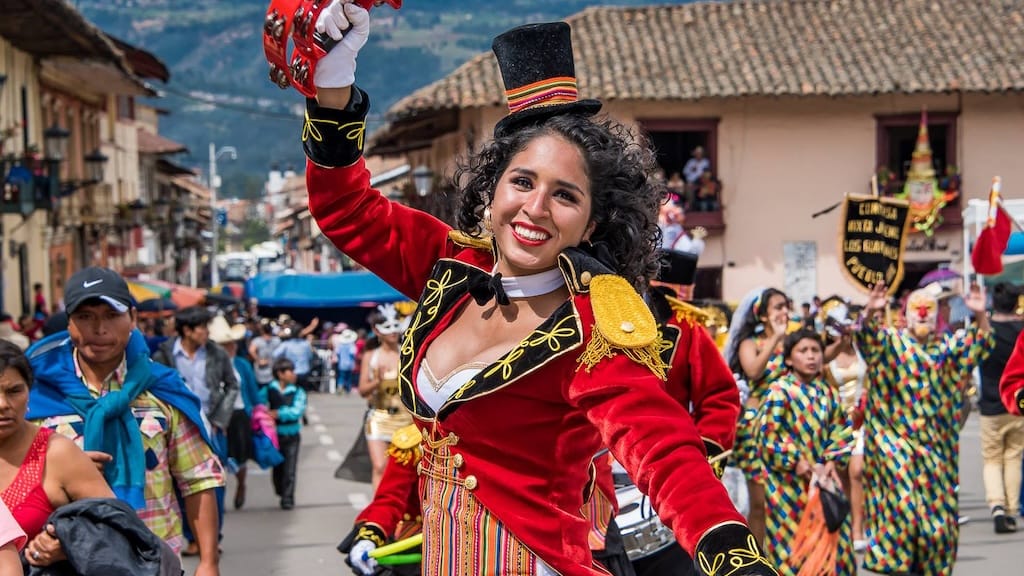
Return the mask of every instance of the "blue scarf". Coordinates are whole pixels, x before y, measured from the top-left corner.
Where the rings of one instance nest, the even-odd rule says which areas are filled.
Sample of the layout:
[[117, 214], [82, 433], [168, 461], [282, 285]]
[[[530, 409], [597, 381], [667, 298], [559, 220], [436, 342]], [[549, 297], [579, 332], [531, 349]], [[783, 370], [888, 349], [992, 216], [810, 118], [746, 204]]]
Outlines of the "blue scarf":
[[131, 408], [131, 402], [147, 390], [160, 400], [177, 409], [197, 426], [208, 445], [210, 441], [200, 416], [200, 404], [197, 397], [187, 389], [176, 371], [151, 361], [144, 336], [137, 329], [131, 333], [126, 349], [127, 371], [123, 387], [95, 399], [76, 373], [73, 355], [73, 347], [67, 332], [56, 333], [37, 342], [26, 352], [36, 376], [30, 394], [28, 420], [34, 420], [76, 414], [84, 419], [84, 449], [100, 451], [113, 455], [113, 461], [104, 465], [104, 475], [116, 496], [136, 509], [145, 509], [146, 459], [140, 430]]

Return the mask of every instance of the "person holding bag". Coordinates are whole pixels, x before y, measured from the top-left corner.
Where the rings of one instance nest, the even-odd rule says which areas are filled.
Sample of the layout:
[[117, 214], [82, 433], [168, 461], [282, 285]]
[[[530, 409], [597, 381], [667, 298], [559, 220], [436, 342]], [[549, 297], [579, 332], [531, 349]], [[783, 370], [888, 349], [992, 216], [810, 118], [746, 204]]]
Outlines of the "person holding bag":
[[[335, 0], [320, 16], [315, 26], [340, 42], [316, 67], [317, 100], [308, 100], [303, 136], [310, 210], [323, 232], [340, 250], [419, 303], [399, 350], [399, 394], [422, 434], [418, 479], [423, 521], [423, 573], [430, 576], [492, 573], [597, 575], [587, 544], [588, 524], [579, 514], [589, 487], [591, 458], [605, 445], [633, 477], [704, 574], [717, 574], [726, 565], [737, 575], [775, 574], [708, 464], [703, 444], [687, 412], [666, 394], [655, 320], [637, 292], [656, 271], [657, 211], [663, 188], [653, 182], [654, 156], [650, 147], [614, 121], [593, 118], [601, 103], [578, 99], [568, 24], [531, 24], [500, 35], [493, 43], [511, 111], [495, 128], [495, 137], [462, 165], [454, 179], [462, 199], [457, 230], [426, 214], [390, 201], [373, 188], [361, 154], [369, 96], [354, 86], [355, 57], [369, 33], [369, 13], [352, 3]], [[388, 535], [365, 523], [354, 545], [381, 547]]]
[[[767, 548], [781, 575], [792, 576], [799, 574], [803, 563], [792, 558], [802, 517], [810, 506], [820, 506], [821, 502], [810, 498], [812, 477], [817, 477], [819, 483], [840, 492], [836, 467], [846, 465], [854, 445], [852, 425], [836, 389], [822, 377], [824, 346], [820, 337], [815, 331], [804, 328], [787, 336], [784, 342], [784, 355], [787, 372], [781, 377], [770, 382], [762, 411], [757, 439], [762, 450], [766, 476], [767, 530], [770, 540]], [[856, 568], [851, 536], [851, 524], [847, 514], [839, 528], [833, 575], [856, 575]]]

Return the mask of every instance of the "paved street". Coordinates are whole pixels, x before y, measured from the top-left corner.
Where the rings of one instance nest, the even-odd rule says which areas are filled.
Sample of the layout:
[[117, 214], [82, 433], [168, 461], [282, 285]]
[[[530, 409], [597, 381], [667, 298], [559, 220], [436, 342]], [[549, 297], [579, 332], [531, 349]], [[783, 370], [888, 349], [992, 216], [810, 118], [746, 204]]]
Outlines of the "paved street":
[[[278, 509], [268, 474], [250, 475], [247, 504], [242, 511], [229, 510], [235, 484], [229, 485], [229, 507], [223, 544], [222, 573], [226, 576], [246, 574], [271, 576], [346, 575], [351, 573], [334, 547], [347, 532], [357, 511], [369, 501], [369, 485], [335, 480], [333, 473], [357, 431], [364, 403], [359, 398], [310, 395], [310, 425], [304, 428], [296, 508], [288, 512]], [[955, 572], [956, 576], [997, 575], [1019, 573], [1024, 532], [1008, 536], [994, 535], [984, 500], [981, 474], [977, 415], [972, 415], [962, 437], [962, 483], [961, 511], [973, 520], [962, 528], [959, 560]], [[194, 562], [188, 561], [187, 566], [194, 569]]]

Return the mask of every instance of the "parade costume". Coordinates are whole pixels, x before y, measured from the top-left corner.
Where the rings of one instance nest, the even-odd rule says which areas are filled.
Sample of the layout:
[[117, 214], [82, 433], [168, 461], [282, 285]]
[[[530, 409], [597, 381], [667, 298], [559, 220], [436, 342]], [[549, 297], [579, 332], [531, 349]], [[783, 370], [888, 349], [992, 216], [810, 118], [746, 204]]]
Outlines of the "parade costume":
[[[757, 440], [762, 449], [765, 474], [767, 514], [766, 523], [769, 542], [767, 552], [782, 575], [795, 576], [801, 568], [789, 560], [794, 540], [808, 501], [808, 481], [796, 475], [797, 464], [802, 457], [810, 464], [832, 462], [845, 467], [853, 447], [852, 425], [842, 404], [837, 390], [822, 378], [804, 384], [794, 375], [788, 373], [769, 385], [762, 410]], [[835, 570], [836, 576], [855, 575], [857, 571], [851, 537], [851, 523], [848, 515], [841, 528]]]
[[[662, 286], [652, 286], [645, 296], [659, 326], [663, 362], [669, 367], [665, 390], [690, 414], [703, 441], [709, 459], [714, 459], [713, 469], [719, 478], [724, 471], [725, 459], [715, 457], [732, 448], [740, 409], [739, 395], [734, 378], [709, 333], [703, 327], [707, 317], [704, 311], [675, 297], [672, 289]], [[618, 525], [627, 549], [634, 556], [633, 567], [638, 576], [693, 574], [693, 561], [672, 539], [662, 549], [650, 554], [638, 554], [641, 544], [635, 538], [643, 538], [644, 544], [651, 541], [649, 534], [633, 534], [633, 526]], [[591, 550], [601, 550], [604, 544], [603, 535], [608, 524], [602, 525], [601, 519], [618, 513], [615, 485], [611, 480], [611, 467], [597, 459], [595, 463], [597, 482], [588, 517], [595, 521], [591, 536]], [[661, 269], [656, 282], [668, 285], [693, 285], [698, 260], [695, 254], [663, 249]], [[637, 524], [636, 530], [649, 532], [648, 524]]]
[[[525, 574], [597, 575], [587, 544], [588, 524], [581, 516], [592, 457], [605, 445], [635, 476], [638, 486], [655, 501], [660, 515], [708, 574], [767, 574], [772, 572], [706, 461], [702, 444], [689, 416], [664, 393], [655, 322], [632, 286], [583, 249], [567, 248], [556, 263], [571, 297], [517, 346], [485, 368], [459, 370], [438, 380], [461, 382], [443, 403], [425, 401], [424, 352], [471, 298], [481, 303], [496, 295], [492, 243], [465, 236], [429, 215], [392, 202], [371, 188], [361, 149], [369, 98], [355, 87], [347, 110], [324, 109], [309, 101], [304, 132], [310, 210], [323, 232], [338, 248], [410, 298], [419, 296], [419, 305], [402, 343], [399, 378], [403, 404], [411, 411], [423, 437], [418, 474], [423, 516], [423, 573], [432, 575]], [[537, 51], [537, 64], [516, 66], [517, 73], [534, 75], [533, 81], [511, 82], [501, 67], [507, 86], [530, 88], [508, 94], [513, 113], [497, 125], [498, 132], [560, 113], [593, 113], [595, 107], [576, 101], [568, 24], [525, 26], [495, 40], [498, 58]]]
[[[369, 538], [379, 546], [411, 536], [422, 531], [422, 521], [418, 488], [418, 470], [421, 454], [420, 445], [422, 437], [416, 425], [409, 425], [395, 432], [388, 449], [389, 459], [379, 485], [370, 504], [357, 515], [354, 528], [337, 547], [340, 552], [348, 554], [358, 538]], [[420, 574], [419, 563], [413, 565], [384, 569], [383, 576], [390, 572], [397, 575], [408, 576]]]
[[[748, 381], [750, 395], [745, 404], [737, 429], [735, 442], [736, 446], [733, 458], [736, 466], [743, 472], [749, 482], [763, 483], [765, 477], [764, 464], [761, 459], [761, 448], [755, 438], [760, 425], [759, 420], [764, 399], [769, 387], [769, 383], [779, 377], [785, 368], [781, 344], [773, 354], [766, 365], [763, 376], [755, 381]], [[761, 334], [753, 337], [758, 353], [766, 344], [767, 338]]]
[[[958, 540], [958, 509], [955, 488], [958, 484], [958, 448], [963, 396], [961, 382], [987, 355], [993, 343], [990, 333], [981, 333], [976, 325], [955, 334], [935, 334], [923, 344], [913, 337], [909, 328], [901, 330], [881, 326], [870, 318], [855, 335], [855, 343], [874, 373], [866, 394], [866, 409], [864, 429], [865, 459], [866, 529], [870, 536], [863, 567], [876, 572], [949, 576], [953, 570]], [[922, 296], [918, 290], [908, 299], [907, 308], [935, 320], [938, 304], [934, 297]]]
[[[370, 398], [371, 409], [366, 420], [365, 431], [367, 439], [385, 442], [390, 442], [394, 433], [398, 430], [412, 424], [412, 418], [402, 404], [399, 389], [398, 367], [392, 370], [381, 370], [380, 365], [380, 347], [371, 352], [369, 369], [379, 380]], [[394, 334], [403, 330], [403, 324], [398, 317], [398, 312], [394, 305], [389, 304], [378, 307], [385, 320], [373, 327], [379, 334]]]
[[1012, 414], [1024, 416], [1024, 332], [1018, 338], [1013, 351], [1004, 369], [1000, 382], [1000, 396], [1007, 410]]

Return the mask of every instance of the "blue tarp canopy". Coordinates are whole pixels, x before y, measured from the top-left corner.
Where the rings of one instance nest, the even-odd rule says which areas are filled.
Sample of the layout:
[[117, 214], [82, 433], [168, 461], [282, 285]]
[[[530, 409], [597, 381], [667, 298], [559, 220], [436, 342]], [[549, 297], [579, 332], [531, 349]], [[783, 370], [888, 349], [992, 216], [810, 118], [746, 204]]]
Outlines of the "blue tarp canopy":
[[374, 274], [366, 271], [354, 271], [334, 274], [285, 274], [259, 275], [247, 280], [246, 293], [249, 298], [256, 298], [260, 307], [291, 308], [340, 308], [368, 306], [372, 304], [409, 300]]
[[1024, 232], [1013, 232], [1010, 237], [1007, 248], [1004, 254], [1007, 255], [1024, 255]]

